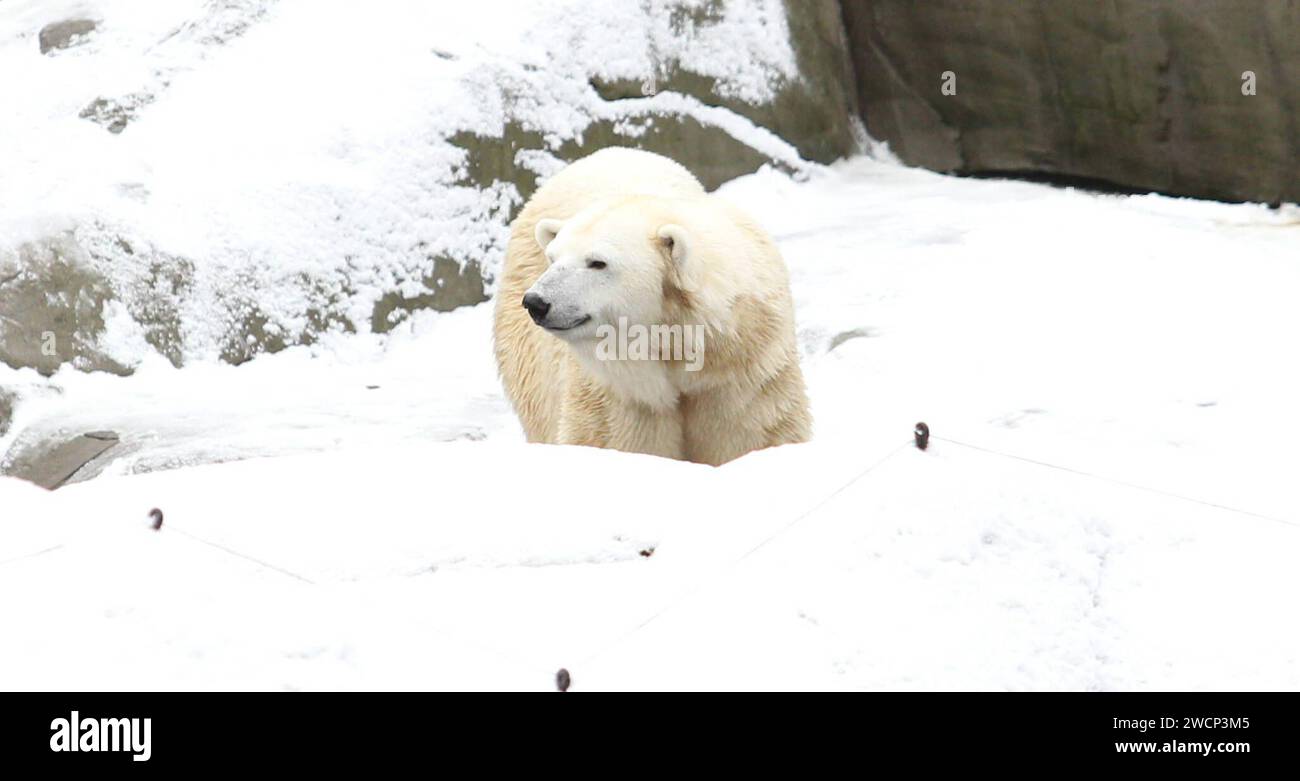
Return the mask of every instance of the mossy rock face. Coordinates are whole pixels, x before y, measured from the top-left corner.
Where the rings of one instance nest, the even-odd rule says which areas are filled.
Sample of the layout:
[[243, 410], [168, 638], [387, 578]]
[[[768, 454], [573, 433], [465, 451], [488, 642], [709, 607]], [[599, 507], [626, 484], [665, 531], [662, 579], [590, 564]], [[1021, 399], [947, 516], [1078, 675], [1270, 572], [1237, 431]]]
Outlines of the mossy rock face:
[[85, 253], [69, 234], [51, 239], [21, 245], [6, 259], [0, 254], [0, 360], [14, 368], [30, 367], [47, 376], [67, 362], [84, 371], [102, 370], [120, 374], [128, 374], [130, 369], [102, 353], [98, 345], [105, 326], [105, 305], [114, 298], [114, 291], [105, 277], [92, 268]]
[[375, 304], [371, 324], [372, 331], [376, 333], [387, 333], [412, 312], [420, 310], [448, 311], [463, 306], [473, 305], [487, 300], [484, 279], [478, 264], [471, 261], [462, 265], [456, 261], [445, 257], [431, 258], [432, 268], [422, 281], [425, 292], [410, 297], [398, 292], [387, 293]]
[[315, 303], [299, 317], [285, 320], [280, 313], [267, 312], [245, 293], [259, 284], [256, 280], [241, 277], [233, 287], [238, 292], [221, 301], [228, 314], [219, 348], [219, 360], [238, 366], [262, 354], [275, 353], [294, 346], [315, 344], [322, 334], [333, 331], [355, 333], [356, 329], [353, 323], [340, 313], [342, 299], [351, 293], [346, 291], [333, 295], [325, 295], [320, 285], [305, 277], [300, 276], [293, 280], [273, 283], [280, 286], [299, 286]]
[[[128, 238], [103, 225], [91, 224], [70, 232], [25, 244], [7, 253], [0, 249], [0, 361], [16, 368], [31, 367], [48, 376], [66, 363], [80, 370], [131, 374], [135, 357], [112, 356], [101, 349], [110, 305], [124, 308], [130, 322], [114, 321], [113, 328], [128, 328], [107, 341], [141, 339], [176, 367], [182, 366], [187, 352], [203, 351], [206, 343], [221, 360], [236, 364], [295, 345], [314, 343], [325, 331], [355, 332], [355, 326], [342, 314], [353, 292], [345, 284], [329, 290], [324, 282], [303, 276], [272, 280], [238, 277], [214, 304], [225, 315], [222, 323], [186, 322], [197, 311], [207, 314], [213, 307], [193, 307], [197, 271], [194, 261], [157, 250], [144, 239]], [[307, 309], [299, 314], [263, 311], [250, 294], [268, 285], [298, 289]], [[477, 298], [466, 292], [463, 300], [482, 300], [483, 281], [477, 276], [469, 287], [477, 289]]]
[[506, 124], [500, 137], [482, 136], [466, 131], [449, 136], [446, 141], [465, 151], [465, 159], [461, 179], [464, 183], [481, 188], [489, 187], [495, 182], [510, 182], [514, 184], [521, 200], [519, 207], [536, 191], [538, 174], [516, 164], [516, 156], [521, 151], [546, 149], [545, 139], [541, 133], [523, 128], [520, 124], [512, 122]]
[[[715, 78], [685, 70], [675, 63], [665, 63], [655, 82], [656, 92], [670, 91], [692, 96], [706, 105], [724, 108], [744, 117], [792, 145], [805, 160], [827, 164], [858, 151], [853, 124], [857, 111], [853, 69], [838, 2], [786, 0], [784, 8], [799, 76], [774, 85], [775, 97], [770, 101], [755, 103], [724, 95]], [[592, 79], [591, 84], [603, 100], [613, 101], [645, 97], [642, 81]], [[690, 24], [697, 27], [717, 22], [721, 17], [721, 3], [713, 2], [691, 9], [674, 8], [674, 13], [688, 17]], [[669, 149], [674, 158], [696, 171], [681, 155], [704, 159], [703, 155], [693, 153], [688, 146]], [[686, 18], [673, 24], [676, 30], [688, 23]], [[753, 172], [735, 164], [741, 175]]]
[[[31, 367], [48, 376], [66, 362], [81, 371], [105, 371], [125, 375], [133, 369], [119, 357], [107, 354], [101, 347], [109, 303], [123, 306], [146, 343], [177, 367], [183, 362], [184, 342], [181, 308], [193, 285], [194, 265], [189, 260], [161, 253], [146, 245], [136, 245], [98, 224], [21, 245], [6, 253], [0, 249], [0, 361], [16, 368]], [[106, 277], [106, 269], [114, 270], [113, 282]]]
[[189, 291], [193, 276], [193, 264], [179, 259], [175, 265], [164, 265], [156, 262], [149, 265], [146, 284], [149, 294], [135, 297], [128, 303], [128, 309], [133, 318], [143, 328], [145, 341], [176, 367], [181, 366], [183, 358], [183, 335], [181, 317], [177, 304]]
[[448, 139], [466, 151], [465, 176], [469, 184], [485, 188], [497, 182], [508, 182], [514, 185], [520, 197], [515, 211], [536, 191], [539, 177], [537, 173], [516, 164], [516, 155], [520, 150], [545, 151], [564, 163], [572, 162], [601, 149], [613, 146], [635, 147], [669, 156], [686, 166], [709, 191], [734, 178], [751, 173], [774, 161], [720, 128], [706, 125], [693, 117], [685, 115], [646, 114], [617, 120], [597, 120], [585, 129], [580, 139], [566, 141], [553, 150], [547, 148], [540, 134], [525, 130], [515, 123], [508, 124], [501, 137], [485, 137], [463, 132]]
[[13, 393], [0, 387], [0, 436], [4, 436], [8, 431], [13, 415], [14, 409], [16, 402], [16, 397]]
[[[726, 181], [754, 172], [766, 164], [775, 162], [768, 156], [739, 141], [724, 130], [704, 124], [690, 116], [648, 115], [640, 118], [616, 122], [602, 121], [594, 123], [585, 130], [581, 142], [568, 142], [559, 149], [556, 156], [567, 162], [582, 158], [600, 149], [613, 146], [633, 146], [673, 158], [689, 169], [707, 190], [714, 190]], [[635, 135], [629, 134], [629, 128], [635, 128]]]
[[124, 270], [117, 278], [120, 286], [117, 294], [124, 302], [131, 317], [142, 329], [145, 341], [176, 367], [181, 366], [184, 346], [180, 307], [192, 288], [195, 269], [193, 263], [187, 259], [163, 253], [146, 244], [139, 244], [96, 225], [81, 234], [79, 243], [97, 267]]
[[222, 344], [220, 356], [222, 361], [235, 365], [240, 365], [263, 353], [275, 353], [285, 349], [292, 344], [292, 336], [286, 329], [272, 321], [263, 311], [250, 305], [233, 316]]

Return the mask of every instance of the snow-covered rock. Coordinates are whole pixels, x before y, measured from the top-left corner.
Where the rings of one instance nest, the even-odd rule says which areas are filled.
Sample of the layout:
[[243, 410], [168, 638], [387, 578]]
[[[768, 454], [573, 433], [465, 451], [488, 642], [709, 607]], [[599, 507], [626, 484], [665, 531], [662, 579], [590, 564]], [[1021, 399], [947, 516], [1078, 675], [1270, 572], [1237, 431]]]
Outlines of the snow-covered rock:
[[[0, 131], [0, 147], [9, 151], [0, 185], [0, 272], [16, 265], [33, 283], [10, 288], [3, 306], [10, 313], [0, 362], [49, 371], [60, 364], [128, 372], [156, 353], [175, 364], [217, 358], [234, 364], [335, 333], [388, 331], [416, 310], [446, 311], [489, 297], [510, 217], [545, 176], [566, 162], [613, 143], [671, 152], [712, 186], [770, 163], [794, 171], [855, 152], [853, 93], [841, 22], [834, 2], [809, 10], [782, 0], [619, 0], [615, 2], [492, 0], [461, 7], [398, 0], [361, 4], [331, 0], [186, 0], [149, 4], [115, 0], [11, 0], [0, 7], [0, 70], [25, 76], [0, 83], [0, 99], [11, 113]], [[67, 290], [56, 336], [56, 350], [41, 349], [50, 329], [31, 313], [44, 304], [41, 257], [60, 257], [61, 275], [94, 292], [82, 301]], [[53, 56], [42, 56], [45, 34], [83, 16], [98, 21], [93, 33]]]

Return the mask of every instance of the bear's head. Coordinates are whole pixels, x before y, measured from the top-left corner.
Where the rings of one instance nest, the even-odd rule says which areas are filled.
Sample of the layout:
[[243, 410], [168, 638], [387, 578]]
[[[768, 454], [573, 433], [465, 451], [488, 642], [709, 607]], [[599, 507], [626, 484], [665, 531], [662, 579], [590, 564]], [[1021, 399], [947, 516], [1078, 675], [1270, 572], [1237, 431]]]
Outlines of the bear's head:
[[525, 294], [522, 303], [536, 323], [547, 331], [570, 342], [595, 339], [602, 324], [617, 327], [621, 318], [628, 324], [655, 325], [665, 323], [667, 303], [692, 289], [692, 233], [675, 218], [680, 206], [665, 198], [631, 197], [595, 203], [567, 220], [543, 219], [535, 225], [535, 238], [549, 264], [546, 270]]

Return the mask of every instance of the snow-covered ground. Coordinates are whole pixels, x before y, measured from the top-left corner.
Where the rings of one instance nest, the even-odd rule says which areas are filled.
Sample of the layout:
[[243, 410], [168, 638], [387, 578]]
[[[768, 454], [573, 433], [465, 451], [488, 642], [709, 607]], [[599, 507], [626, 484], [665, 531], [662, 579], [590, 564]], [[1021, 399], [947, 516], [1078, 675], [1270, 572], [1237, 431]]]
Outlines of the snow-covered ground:
[[[127, 377], [62, 370], [49, 379], [0, 365], [0, 385], [18, 398], [0, 453], [89, 431], [119, 431], [123, 440], [77, 482], [53, 493], [0, 477], [0, 689], [295, 689], [552, 688], [559, 667], [571, 671], [574, 688], [1085, 689], [1300, 689], [1300, 491], [1295, 490], [1300, 388], [1294, 341], [1300, 329], [1300, 209], [1099, 195], [1014, 182], [950, 178], [900, 166], [882, 150], [825, 168], [800, 164], [789, 145], [731, 113], [671, 94], [602, 104], [587, 85], [593, 62], [607, 78], [641, 78], [647, 49], [716, 78], [723, 92], [756, 99], [793, 65], [772, 0], [748, 0], [685, 47], [639, 3], [485, 1], [452, 15], [442, 4], [297, 0], [3, 0], [0, 51], [0, 92], [10, 117], [0, 124], [0, 251], [55, 232], [139, 238], [163, 257], [198, 257], [189, 297], [173, 302], [188, 327], [180, 369], [148, 347], [128, 316], [109, 323], [106, 348], [136, 371]], [[448, 132], [498, 133], [510, 121], [568, 140], [596, 117], [628, 121], [669, 103], [764, 150], [800, 176], [765, 169], [721, 188], [772, 230], [792, 272], [802, 356], [817, 419], [814, 442], [752, 454], [720, 469], [606, 451], [526, 445], [497, 381], [490, 345], [491, 302], [442, 314], [419, 311], [385, 335], [365, 328], [372, 298], [428, 260], [419, 243], [494, 267], [504, 235], [501, 214], [520, 194], [507, 184], [481, 191], [458, 175], [465, 157], [443, 141]], [[345, 278], [360, 327], [232, 367], [214, 360], [230, 290], [289, 327]], [[43, 24], [80, 12], [106, 21], [84, 44], [44, 58], [30, 38]], [[95, 98], [152, 100], [120, 135], [77, 117]], [[924, 419], [935, 436], [925, 453], [911, 446], [912, 424]], [[98, 269], [129, 290], [130, 267]], [[557, 163], [543, 155], [519, 160], [545, 173]]]
[[[489, 356], [489, 306], [419, 318], [388, 341], [364, 335], [260, 358], [239, 368], [147, 366], [131, 378], [59, 374], [62, 393], [20, 406], [20, 427], [45, 416], [96, 429], [119, 419], [156, 429], [156, 441], [101, 477], [51, 493], [0, 480], [0, 624], [8, 629], [0, 683], [7, 688], [550, 688], [557, 668], [570, 669], [575, 688], [1299, 689], [1300, 497], [1293, 484], [1300, 376], [1289, 353], [1300, 324], [1296, 210], [1080, 193], [1021, 183], [952, 179], [863, 157], [816, 172], [804, 183], [767, 171], [727, 184], [722, 193], [752, 209], [777, 235], [792, 271], [818, 432], [813, 443], [754, 454], [718, 469], [614, 452], [524, 445], [500, 395]], [[186, 462], [208, 454], [264, 458], [127, 475], [150, 451]], [[909, 445], [914, 421], [927, 420], [936, 438], [925, 453]], [[151, 507], [167, 516], [160, 533], [147, 527]]]

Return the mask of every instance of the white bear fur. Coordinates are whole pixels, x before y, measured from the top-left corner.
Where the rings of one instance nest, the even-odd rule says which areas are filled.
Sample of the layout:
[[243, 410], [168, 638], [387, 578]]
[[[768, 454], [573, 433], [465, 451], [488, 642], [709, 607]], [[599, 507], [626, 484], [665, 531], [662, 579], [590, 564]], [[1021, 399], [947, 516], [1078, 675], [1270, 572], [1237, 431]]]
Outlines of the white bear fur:
[[[504, 385], [529, 441], [604, 447], [717, 465], [764, 447], [808, 440], [811, 421], [794, 335], [794, 316], [786, 268], [771, 238], [744, 213], [717, 196], [707, 194], [688, 170], [667, 158], [637, 150], [610, 147], [571, 164], [546, 182], [531, 198], [512, 225], [495, 311], [495, 352]], [[693, 366], [673, 355], [654, 360], [602, 360], [596, 351], [601, 325], [615, 326], [621, 316], [630, 323], [686, 325], [703, 328], [703, 360]], [[530, 291], [551, 305], [543, 326], [533, 321], [521, 300]]]

